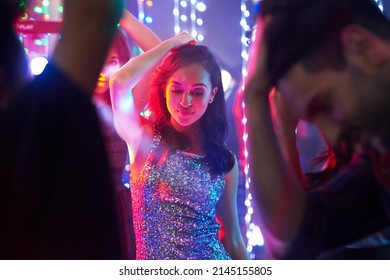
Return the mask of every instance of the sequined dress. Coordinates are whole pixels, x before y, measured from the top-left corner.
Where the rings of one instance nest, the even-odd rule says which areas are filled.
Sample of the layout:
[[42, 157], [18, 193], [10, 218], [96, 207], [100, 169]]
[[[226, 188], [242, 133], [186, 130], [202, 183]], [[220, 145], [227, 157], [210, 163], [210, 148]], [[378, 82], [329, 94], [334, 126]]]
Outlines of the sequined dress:
[[137, 250], [136, 259], [194, 259], [200, 260], [211, 259], [231, 259], [222, 244], [218, 239], [218, 231], [220, 227], [216, 220], [215, 206], [220, 198], [224, 188], [224, 174], [211, 175], [204, 157], [186, 153], [177, 150], [168, 154], [164, 161], [156, 165], [152, 164], [151, 156], [159, 146], [160, 140], [159, 135], [155, 133], [151, 149], [146, 163], [138, 178], [131, 178], [131, 192], [133, 204], [133, 218]]

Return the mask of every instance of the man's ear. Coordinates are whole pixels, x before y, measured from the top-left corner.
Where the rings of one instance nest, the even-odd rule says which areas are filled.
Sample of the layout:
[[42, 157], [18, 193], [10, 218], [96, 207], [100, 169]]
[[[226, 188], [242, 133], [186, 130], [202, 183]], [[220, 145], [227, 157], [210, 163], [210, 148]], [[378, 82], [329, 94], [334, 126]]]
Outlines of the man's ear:
[[344, 28], [341, 33], [341, 43], [343, 47], [346, 59], [356, 63], [370, 67], [377, 67], [382, 65], [385, 60], [386, 56], [386, 50], [384, 42], [377, 36], [365, 28], [359, 25], [353, 24], [355, 25], [349, 25]]

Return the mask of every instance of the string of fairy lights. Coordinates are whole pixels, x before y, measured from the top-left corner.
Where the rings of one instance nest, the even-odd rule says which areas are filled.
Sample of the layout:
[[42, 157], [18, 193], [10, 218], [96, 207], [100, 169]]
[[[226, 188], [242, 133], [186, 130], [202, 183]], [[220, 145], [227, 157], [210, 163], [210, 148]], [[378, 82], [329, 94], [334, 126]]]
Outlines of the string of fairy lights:
[[189, 33], [200, 42], [204, 40], [204, 34], [202, 33], [202, 29], [203, 23], [202, 14], [206, 11], [207, 7], [206, 3], [202, 0], [203, 1], [191, 0], [174, 0], [174, 7], [172, 12], [174, 16], [174, 30], [175, 34], [185, 31]]
[[[173, 29], [175, 34], [185, 31], [189, 33], [200, 42], [204, 40], [204, 35], [202, 32], [202, 27], [204, 22], [202, 18], [202, 14], [207, 10], [207, 6], [204, 0], [174, 0], [173, 3], [173, 10], [172, 10], [174, 22], [174, 27]], [[151, 10], [155, 3], [151, 0], [137, 0], [138, 10], [138, 19], [147, 24], [153, 23], [152, 11]]]
[[[247, 119], [245, 113], [245, 104], [242, 100], [241, 106], [242, 118], [241, 120], [243, 129], [241, 147], [244, 160], [245, 188], [245, 204], [247, 211], [245, 217], [246, 228], [247, 250], [251, 259], [255, 257], [253, 250], [254, 246], [261, 246], [265, 244], [260, 229], [253, 221], [252, 216], [254, 212], [252, 201], [252, 194], [250, 188], [251, 178], [250, 180], [249, 169], [250, 168], [248, 159], [249, 153], [247, 147], [248, 134], [246, 125], [247, 123]], [[260, 1], [252, 1], [252, 3], [248, 0], [241, 0], [241, 15], [240, 24], [242, 32], [241, 33], [241, 49], [242, 67], [241, 71], [242, 75], [241, 87], [240, 91], [244, 91], [245, 81], [247, 77], [247, 71], [246, 66], [249, 56], [249, 52], [250, 38], [249, 38], [251, 33], [252, 27], [250, 23], [252, 7]]]

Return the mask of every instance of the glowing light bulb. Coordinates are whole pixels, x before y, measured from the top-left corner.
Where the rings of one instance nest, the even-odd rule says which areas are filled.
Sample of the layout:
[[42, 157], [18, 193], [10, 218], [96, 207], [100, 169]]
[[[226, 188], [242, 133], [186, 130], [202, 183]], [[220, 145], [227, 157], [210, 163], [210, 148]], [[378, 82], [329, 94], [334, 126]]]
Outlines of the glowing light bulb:
[[43, 57], [36, 57], [32, 59], [30, 63], [30, 69], [32, 74], [34, 75], [38, 75], [42, 73], [48, 62], [47, 58]]
[[201, 2], [197, 2], [196, 4], [196, 8], [199, 12], [203, 12], [206, 11], [207, 7], [205, 3]]
[[153, 22], [153, 18], [149, 16], [146, 16], [145, 18], [145, 22], [149, 24], [151, 24]]

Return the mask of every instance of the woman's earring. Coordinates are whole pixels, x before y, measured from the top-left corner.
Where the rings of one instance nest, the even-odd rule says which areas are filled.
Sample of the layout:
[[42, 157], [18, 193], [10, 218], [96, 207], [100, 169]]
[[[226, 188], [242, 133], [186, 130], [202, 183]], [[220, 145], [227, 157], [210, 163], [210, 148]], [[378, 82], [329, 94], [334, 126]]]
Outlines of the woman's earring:
[[213, 98], [210, 98], [209, 103], [210, 105], [213, 101]]

